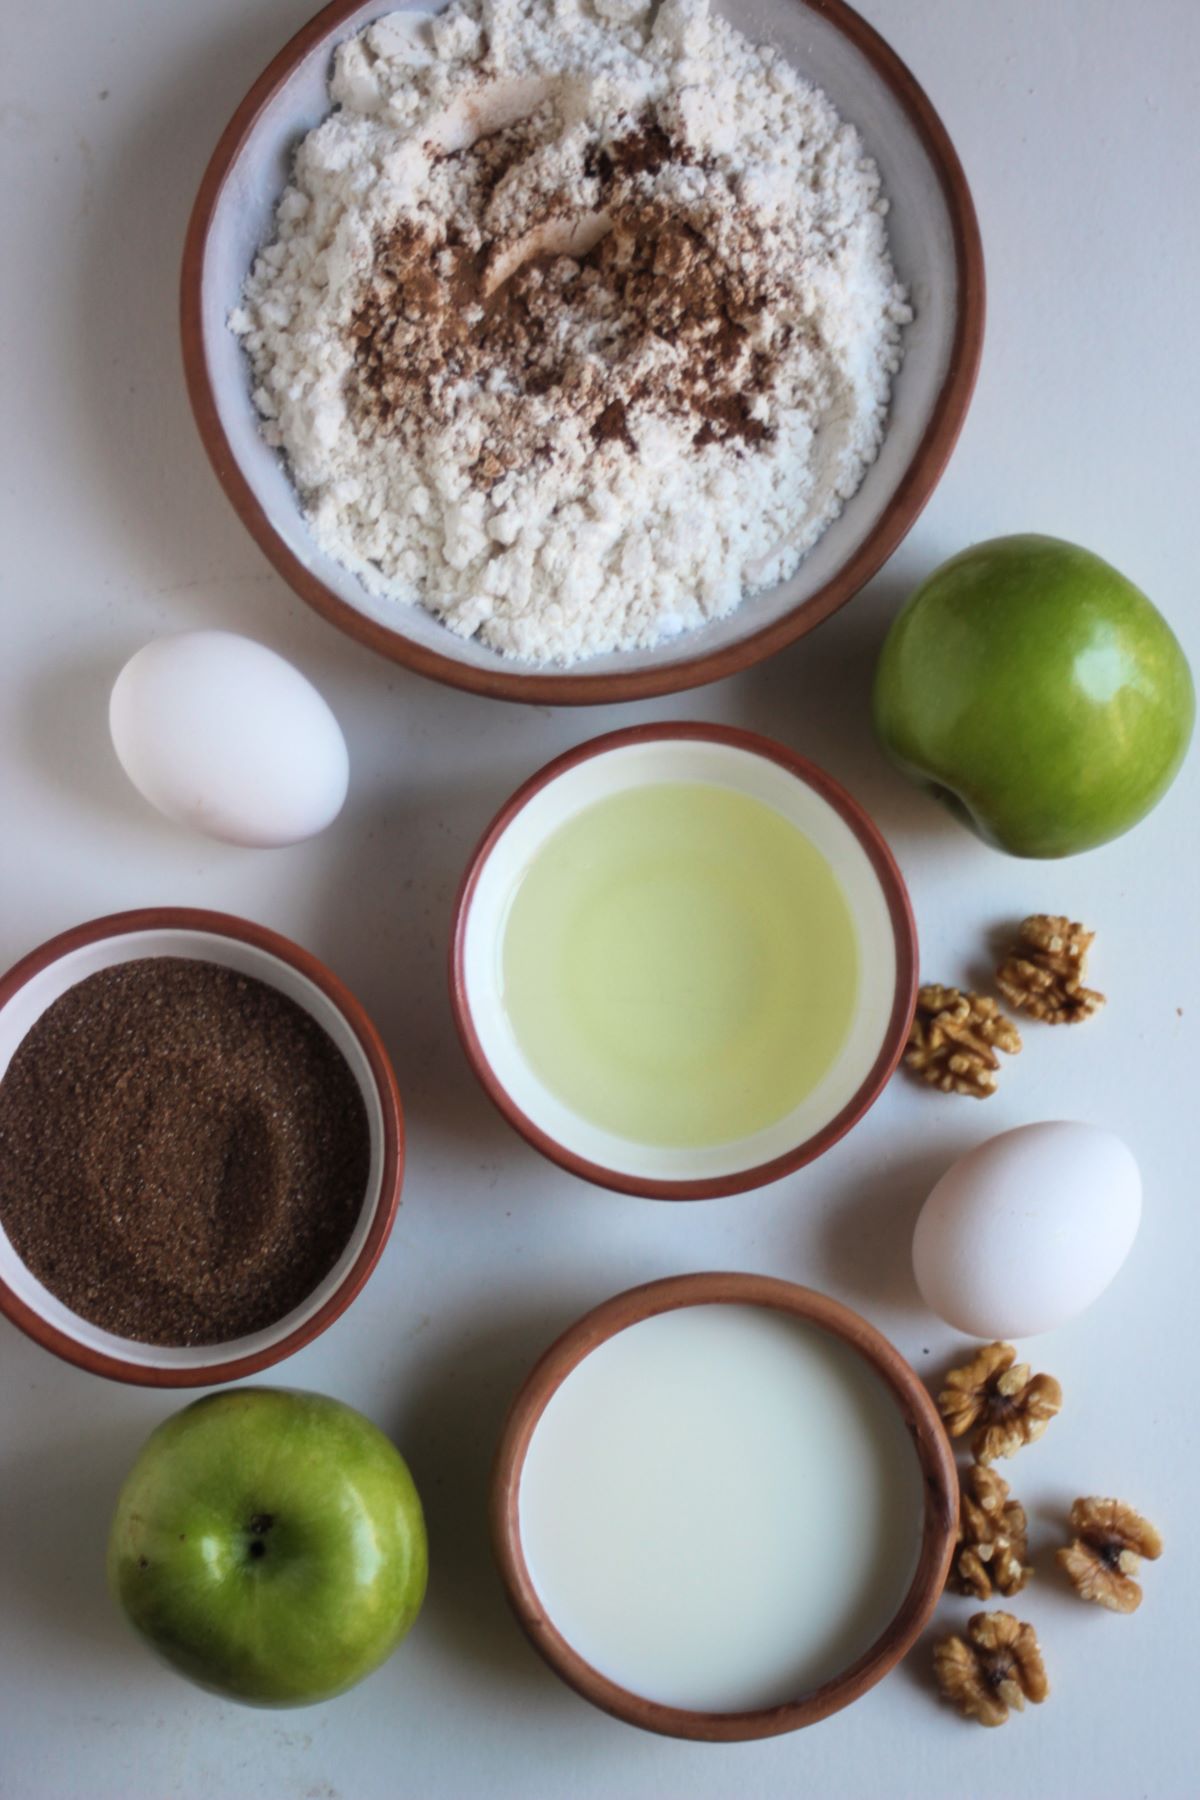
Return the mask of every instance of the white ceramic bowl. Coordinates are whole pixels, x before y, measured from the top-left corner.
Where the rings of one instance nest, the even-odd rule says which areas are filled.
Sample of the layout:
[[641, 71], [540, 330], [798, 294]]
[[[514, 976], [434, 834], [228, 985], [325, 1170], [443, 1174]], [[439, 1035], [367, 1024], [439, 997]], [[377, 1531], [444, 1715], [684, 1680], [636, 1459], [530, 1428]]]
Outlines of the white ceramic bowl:
[[48, 1007], [72, 986], [109, 965], [163, 955], [213, 961], [272, 985], [307, 1011], [327, 1033], [347, 1062], [364, 1098], [370, 1137], [369, 1170], [358, 1223], [336, 1265], [302, 1304], [266, 1329], [223, 1344], [173, 1348], [142, 1343], [107, 1332], [71, 1311], [30, 1272], [0, 1228], [0, 1310], [43, 1347], [90, 1371], [127, 1382], [164, 1387], [202, 1386], [239, 1378], [275, 1364], [316, 1337], [342, 1313], [367, 1280], [388, 1238], [399, 1201], [404, 1159], [402, 1112], [392, 1070], [378, 1036], [356, 1000], [318, 959], [267, 928], [227, 915], [190, 909], [157, 908], [106, 917], [72, 929], [33, 951], [0, 979], [0, 1080], [21, 1041]]
[[983, 261], [974, 209], [961, 166], [940, 120], [913, 76], [867, 23], [840, 0], [727, 0], [722, 7], [751, 39], [776, 45], [857, 126], [884, 179], [893, 261], [916, 306], [882, 448], [859, 490], [788, 581], [744, 604], [730, 616], [651, 650], [604, 655], [565, 670], [508, 661], [477, 642], [457, 637], [421, 608], [370, 596], [357, 578], [314, 545], [280, 458], [263, 442], [243, 352], [226, 324], [256, 251], [271, 236], [273, 215], [297, 140], [329, 112], [327, 81], [333, 48], [388, 11], [439, 9], [436, 0], [420, 9], [390, 0], [334, 0], [296, 35], [251, 88], [216, 148], [197, 197], [186, 240], [182, 279], [182, 335], [189, 391], [201, 435], [225, 492], [265, 553], [300, 596], [341, 629], [423, 674], [491, 696], [541, 703], [590, 703], [638, 698], [698, 685], [760, 660], [821, 622], [868, 581], [904, 537], [933, 491], [961, 429], [977, 373], [984, 320]]
[[[877, 1098], [903, 1052], [915, 1004], [917, 961], [915, 928], [903, 880], [882, 838], [861, 807], [824, 772], [779, 744], [740, 730], [698, 723], [635, 727], [593, 740], [549, 764], [514, 794], [492, 823], [468, 867], [457, 902], [451, 954], [452, 1003], [459, 1034], [476, 1074], [495, 1104], [530, 1143], [570, 1171], [601, 1185], [654, 1198], [706, 1198], [760, 1186], [812, 1160], [844, 1135]], [[850, 905], [860, 950], [859, 999], [849, 1034], [831, 1070], [799, 1106], [777, 1123], [737, 1142], [695, 1149], [662, 1148], [629, 1142], [579, 1117], [548, 1089], [525, 1059], [503, 1006], [501, 948], [509, 908], [521, 877], [542, 844], [560, 825], [597, 800], [634, 785], [695, 781], [733, 787], [773, 807], [805, 833], [832, 865]]]

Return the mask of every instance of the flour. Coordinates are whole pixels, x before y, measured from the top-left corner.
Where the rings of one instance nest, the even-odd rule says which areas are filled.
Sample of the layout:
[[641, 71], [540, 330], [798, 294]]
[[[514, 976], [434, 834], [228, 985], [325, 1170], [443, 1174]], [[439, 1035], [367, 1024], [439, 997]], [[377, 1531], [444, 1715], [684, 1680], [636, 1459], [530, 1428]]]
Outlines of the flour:
[[315, 539], [377, 595], [426, 606], [453, 630], [514, 658], [563, 664], [606, 651], [646, 647], [732, 611], [744, 598], [787, 577], [855, 490], [878, 450], [908, 307], [888, 258], [879, 178], [856, 133], [773, 49], [755, 46], [697, 0], [552, 0], [459, 0], [441, 15], [392, 14], [339, 48], [329, 91], [337, 109], [303, 140], [276, 215], [277, 237], [259, 254], [231, 323], [249, 353], [266, 438], [284, 453]]

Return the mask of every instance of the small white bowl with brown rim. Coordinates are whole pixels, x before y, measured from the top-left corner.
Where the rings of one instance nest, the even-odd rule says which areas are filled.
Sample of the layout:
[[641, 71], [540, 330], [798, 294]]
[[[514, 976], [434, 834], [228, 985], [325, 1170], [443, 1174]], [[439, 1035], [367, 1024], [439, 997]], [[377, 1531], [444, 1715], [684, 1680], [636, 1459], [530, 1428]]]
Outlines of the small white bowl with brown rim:
[[[457, 1029], [469, 1062], [485, 1091], [510, 1124], [537, 1150], [575, 1175], [620, 1192], [667, 1200], [703, 1199], [749, 1190], [783, 1177], [823, 1154], [861, 1119], [881, 1093], [903, 1052], [916, 1003], [917, 935], [904, 880], [882, 836], [862, 807], [824, 770], [777, 742], [743, 730], [695, 722], [638, 726], [593, 739], [542, 768], [511, 796], [488, 827], [466, 870], [456, 904], [450, 956], [451, 1000]], [[806, 836], [831, 866], [848, 904], [859, 949], [858, 994], [848, 1034], [826, 1074], [787, 1115], [744, 1139], [692, 1148], [637, 1144], [581, 1117], [547, 1085], [524, 1053], [505, 1009], [502, 949], [508, 912], [525, 870], [557, 829], [599, 800], [636, 786], [691, 781], [729, 787], [773, 808]]]
[[[861, 1316], [825, 1294], [764, 1275], [713, 1271], [655, 1281], [619, 1294], [588, 1313], [551, 1345], [532, 1369], [513, 1403], [501, 1436], [493, 1467], [489, 1510], [493, 1550], [510, 1604], [533, 1647], [559, 1677], [586, 1700], [624, 1722], [664, 1735], [717, 1743], [777, 1736], [816, 1723], [853, 1702], [883, 1678], [910, 1649], [927, 1623], [943, 1591], [956, 1541], [958, 1518], [958, 1484], [954, 1454], [935, 1406], [914, 1370], [894, 1346]], [[538, 1586], [537, 1524], [530, 1544], [523, 1520], [522, 1485], [539, 1427], [562, 1388], [590, 1359], [614, 1349], [622, 1335], [688, 1308], [750, 1309], [772, 1319], [781, 1317], [831, 1340], [835, 1354], [879, 1395], [879, 1424], [904, 1447], [906, 1489], [913, 1506], [912, 1541], [896, 1587], [895, 1610], [870, 1625], [860, 1615], [855, 1630], [840, 1642], [848, 1654], [811, 1687], [800, 1686], [780, 1701], [735, 1711], [701, 1710], [646, 1697], [595, 1666], [570, 1639], [565, 1621]], [[590, 1540], [593, 1554], [617, 1592], [626, 1574], [619, 1530], [609, 1542]], [[654, 1604], [670, 1616], [674, 1594], [665, 1580]], [[724, 1537], [711, 1545], [712, 1557], [734, 1554]], [[671, 1386], [671, 1404], [686, 1404], [678, 1386]], [[654, 1441], [670, 1442], [669, 1418]], [[885, 1509], [894, 1496], [881, 1490], [876, 1501]], [[657, 1653], [641, 1659], [649, 1669]]]
[[404, 1132], [400, 1099], [387, 1053], [361, 1005], [323, 963], [299, 946], [266, 927], [229, 915], [198, 909], [157, 907], [99, 918], [66, 931], [29, 953], [0, 979], [0, 1080], [21, 1042], [49, 1006], [79, 982], [107, 967], [156, 956], [188, 958], [219, 964], [275, 988], [313, 1017], [343, 1057], [363, 1099], [369, 1136], [368, 1171], [357, 1221], [336, 1263], [301, 1303], [270, 1325], [231, 1342], [177, 1347], [140, 1342], [108, 1332], [68, 1308], [30, 1271], [0, 1227], [0, 1312], [38, 1344], [79, 1368], [123, 1382], [163, 1388], [197, 1387], [239, 1379], [276, 1364], [316, 1338], [346, 1310], [374, 1269], [390, 1233], [399, 1203], [404, 1163]]

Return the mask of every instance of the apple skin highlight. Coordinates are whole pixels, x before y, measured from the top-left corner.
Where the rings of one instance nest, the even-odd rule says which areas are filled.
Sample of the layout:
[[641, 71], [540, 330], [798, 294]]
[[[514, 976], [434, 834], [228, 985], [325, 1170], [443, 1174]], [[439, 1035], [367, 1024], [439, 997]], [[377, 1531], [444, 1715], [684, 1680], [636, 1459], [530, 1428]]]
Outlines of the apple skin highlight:
[[1190, 667], [1172, 630], [1147, 597], [1115, 569], [1087, 550], [1054, 538], [1025, 533], [981, 543], [943, 563], [912, 595], [890, 627], [877, 667], [873, 700], [875, 730], [888, 756], [910, 779], [938, 795], [990, 845], [1022, 858], [1061, 858], [1105, 844], [1139, 823], [1167, 792], [1187, 753], [1196, 711]]

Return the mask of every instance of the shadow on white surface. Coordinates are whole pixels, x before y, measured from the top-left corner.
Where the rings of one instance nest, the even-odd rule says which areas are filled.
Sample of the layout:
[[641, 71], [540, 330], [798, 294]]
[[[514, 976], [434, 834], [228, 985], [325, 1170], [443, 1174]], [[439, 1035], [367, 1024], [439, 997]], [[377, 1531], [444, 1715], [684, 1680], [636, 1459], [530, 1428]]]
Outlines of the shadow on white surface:
[[451, 1665], [477, 1664], [490, 1680], [497, 1707], [519, 1700], [531, 1729], [536, 1729], [538, 1707], [560, 1709], [570, 1697], [529, 1646], [508, 1607], [491, 1552], [487, 1507], [492, 1460], [509, 1407], [530, 1368], [557, 1336], [595, 1301], [594, 1289], [582, 1276], [569, 1291], [564, 1285], [551, 1297], [532, 1289], [524, 1307], [481, 1308], [481, 1319], [447, 1354], [424, 1365], [395, 1421], [381, 1421], [405, 1450], [427, 1508], [430, 1543], [430, 1586], [419, 1628], [436, 1640]]
[[857, 595], [835, 617], [786, 651], [744, 673], [729, 690], [736, 703], [736, 723], [789, 744], [827, 770], [864, 806], [901, 861], [903, 849], [934, 840], [964, 839], [964, 829], [938, 802], [912, 785], [889, 764], [875, 739], [871, 718], [871, 695], [875, 666], [890, 623], [928, 570], [923, 564], [903, 571], [904, 550], [883, 575]]
[[[979, 935], [980, 951], [964, 970], [963, 983], [981, 992], [996, 994], [995, 977], [997, 967], [1012, 951], [1017, 939], [1020, 924], [1029, 914], [1012, 909], [1004, 916], [996, 917], [982, 928]], [[1044, 865], [1029, 863], [1030, 912], [1044, 910], [1036, 896], [1053, 895], [1056, 883], [1053, 874], [1047, 875]], [[1017, 1014], [1014, 1020], [1024, 1036], [1031, 1022], [1029, 1016]], [[1007, 1003], [998, 995], [1002, 1007]]]
[[[132, 1683], [145, 1680], [148, 1653], [140, 1648], [108, 1592], [105, 1568], [108, 1529], [120, 1487], [146, 1435], [145, 1425], [110, 1425], [84, 1436], [75, 1433], [10, 1463], [0, 1498], [0, 1542], [8, 1548], [4, 1561], [4, 1612], [6, 1633], [14, 1640], [40, 1645], [43, 1656], [51, 1652], [64, 1679], [68, 1668], [86, 1678], [100, 1660], [108, 1670], [125, 1665]], [[81, 1477], [90, 1491], [81, 1494]]]
[[[867, 1175], [857, 1169], [839, 1181], [824, 1176], [826, 1195], [817, 1241], [823, 1284], [865, 1309], [869, 1316], [900, 1311], [926, 1320], [929, 1316], [912, 1273], [912, 1237], [920, 1209], [933, 1186], [954, 1160], [979, 1141], [979, 1128], [972, 1123], [944, 1124], [933, 1118], [924, 1148], [876, 1165]], [[804, 1217], [800, 1229], [802, 1243], [812, 1226]], [[899, 1070], [893, 1080], [910, 1079]]]
[[77, 803], [81, 800], [93, 813], [110, 820], [125, 833], [146, 824], [157, 837], [162, 823], [125, 777], [108, 738], [108, 701], [116, 675], [137, 644], [129, 641], [126, 648], [71, 658], [59, 658], [28, 680], [21, 693], [21, 739], [39, 774]]
[[345, 835], [346, 854], [327, 864], [323, 880], [311, 898], [312, 922], [305, 935], [363, 1003], [383, 1037], [394, 1066], [404, 1106], [410, 1153], [427, 1161], [443, 1152], [479, 1164], [501, 1155], [516, 1139], [474, 1081], [455, 1033], [448, 1001], [448, 953], [454, 898], [471, 847], [486, 818], [473, 785], [452, 782], [423, 784], [407, 779], [399, 758], [391, 796], [350, 801], [356, 815]]
[[[955, 1722], [951, 1710], [942, 1704], [933, 1669], [933, 1649], [939, 1638], [961, 1630], [970, 1614], [978, 1609], [978, 1602], [971, 1602], [969, 1611], [959, 1603], [952, 1612], [945, 1596], [934, 1620], [888, 1679], [916, 1690], [918, 1698], [914, 1699], [914, 1704], [940, 1707], [950, 1724]], [[980, 1729], [969, 1721], [961, 1721], [965, 1725], [970, 1724], [972, 1729]]]

